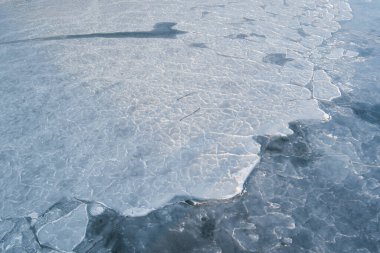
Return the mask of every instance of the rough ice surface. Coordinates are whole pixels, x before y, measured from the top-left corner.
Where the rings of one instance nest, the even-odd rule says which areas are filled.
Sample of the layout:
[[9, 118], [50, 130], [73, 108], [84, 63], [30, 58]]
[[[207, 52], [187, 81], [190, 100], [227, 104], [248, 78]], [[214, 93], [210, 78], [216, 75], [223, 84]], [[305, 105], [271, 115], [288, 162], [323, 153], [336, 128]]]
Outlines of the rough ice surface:
[[[345, 30], [338, 32], [331, 40], [327, 40], [324, 47], [326, 54], [314, 60], [320, 66], [324, 66], [332, 81], [342, 89], [342, 97], [320, 103], [324, 110], [331, 115], [331, 120], [325, 123], [295, 122], [290, 124], [293, 134], [286, 136], [263, 136], [256, 138], [261, 144], [260, 161], [247, 180], [243, 195], [227, 200], [211, 201], [196, 203], [188, 201], [159, 209], [143, 217], [124, 217], [108, 208], [99, 216], [90, 216], [86, 237], [74, 251], [87, 253], [104, 252], [193, 252], [315, 253], [380, 253], [380, 107], [379, 97], [380, 91], [378, 67], [380, 63], [380, 42], [376, 43], [380, 30], [377, 22], [373, 22], [373, 17], [380, 17], [380, 2], [370, 4], [362, 6], [360, 1], [358, 6], [354, 9], [354, 20], [344, 25]], [[350, 63], [345, 56], [332, 63], [328, 56], [338, 45], [353, 52], [368, 52], [364, 58], [358, 55]], [[357, 8], [360, 14], [355, 15]]]
[[[18, 1], [0, 1], [0, 86], [0, 142], [1, 190], [0, 239], [0, 252], [130, 252], [278, 252], [375, 253], [380, 251], [379, 193], [380, 127], [379, 76], [379, 39], [378, 21], [380, 6], [378, 2], [370, 3], [346, 30], [330, 36], [341, 27], [336, 21], [351, 18], [350, 8], [346, 1], [249, 1], [234, 3], [202, 3], [189, 9], [198, 15], [189, 16], [188, 6], [198, 2], [182, 3], [180, 9], [175, 2], [90, 2]], [[265, 108], [255, 114], [264, 123], [271, 120], [264, 128], [252, 128], [247, 136], [263, 134], [255, 139], [260, 145], [260, 161], [247, 179], [242, 195], [226, 200], [188, 200], [161, 208], [165, 204], [159, 190], [152, 190], [152, 175], [170, 179], [169, 173], [178, 167], [165, 167], [166, 171], [150, 170], [152, 163], [143, 170], [129, 171], [134, 167], [120, 166], [120, 156], [142, 161], [147, 157], [155, 157], [158, 145], [170, 141], [172, 137], [156, 139], [138, 132], [149, 124], [153, 126], [150, 131], [158, 136], [171, 124], [179, 123], [204, 127], [205, 133], [211, 129], [202, 120], [210, 116], [203, 106], [220, 97], [232, 103], [235, 119], [244, 123], [254, 115], [249, 109], [259, 109], [259, 100]], [[220, 95], [213, 100], [203, 94], [213, 91], [221, 79], [215, 74], [223, 65], [230, 81], [226, 87], [230, 89], [228, 95], [215, 91], [210, 95]], [[198, 79], [187, 72], [190, 59], [212, 63], [198, 70], [204, 86], [185, 82], [186, 78]], [[287, 120], [325, 117], [317, 108], [314, 99], [320, 99], [320, 106], [332, 117], [329, 122], [290, 123], [291, 133], [287, 128]], [[231, 148], [237, 143], [244, 147], [251, 142], [231, 141], [238, 136], [233, 135], [211, 140]], [[169, 109], [157, 108], [171, 103], [162, 93], [169, 89], [177, 106], [170, 109], [177, 120], [166, 116]], [[162, 87], [152, 61], [164, 72], [169, 87]], [[194, 184], [206, 191], [213, 179], [199, 177]], [[144, 181], [134, 196], [129, 195], [127, 183]], [[125, 110], [131, 88], [137, 95], [133, 109]], [[177, 187], [191, 186], [194, 174], [188, 173], [186, 180], [179, 181]], [[141, 200], [153, 194], [158, 202], [141, 207]], [[164, 50], [160, 60], [149, 58], [139, 45], [156, 58], [155, 50]], [[121, 214], [144, 214], [147, 208], [158, 209], [143, 217], [127, 217]], [[135, 124], [134, 116], [147, 113], [146, 123]], [[183, 82], [187, 92], [178, 92], [173, 78]], [[290, 108], [277, 107], [282, 101], [282, 96], [289, 96]], [[230, 115], [227, 109], [224, 116], [212, 116], [224, 125]], [[177, 43], [187, 48], [189, 57], [175, 58], [183, 53]], [[353, 78], [354, 70], [348, 61], [355, 61], [361, 64]], [[193, 57], [193, 50], [209, 50], [215, 52], [213, 56], [200, 51]], [[132, 154], [126, 153], [137, 143], [142, 145]], [[220, 30], [211, 29], [207, 18], [217, 20], [212, 25]], [[308, 110], [319, 112], [319, 116], [302, 114]], [[169, 19], [158, 18], [162, 11], [169, 13]], [[190, 191], [178, 200], [197, 195]], [[195, 141], [190, 141], [185, 150], [192, 150]], [[197, 31], [200, 38], [209, 37], [201, 40], [191, 38]], [[297, 107], [300, 111], [296, 118], [291, 110]], [[143, 85], [143, 80], [150, 80], [154, 86]], [[128, 54], [133, 54], [135, 58], [126, 63]], [[161, 109], [163, 122], [156, 122]], [[118, 27], [122, 19], [128, 27]], [[231, 125], [226, 125], [225, 132], [232, 131]], [[185, 168], [180, 170], [180, 176], [189, 171]], [[137, 75], [134, 80], [127, 68]], [[291, 89], [277, 89], [288, 84]], [[138, 92], [136, 84], [146, 90]], [[230, 66], [241, 72], [239, 77]], [[251, 80], [255, 85], [242, 85]], [[192, 108], [180, 107], [181, 102]], [[303, 112], [303, 106], [312, 106]], [[294, 24], [289, 21], [294, 14]], [[225, 157], [230, 162], [231, 153]], [[132, 160], [122, 160], [128, 165]], [[151, 149], [146, 151], [149, 140]], [[331, 100], [340, 94], [342, 98]]]
[[[257, 135], [289, 135], [288, 122], [301, 119], [328, 119], [306, 86], [315, 77], [312, 56], [319, 54], [317, 46], [339, 29], [338, 21], [351, 18], [350, 9], [344, 0], [324, 1], [306, 0], [298, 1], [187, 1], [112, 1], [17, 1], [2, 1], [0, 8], [0, 70], [1, 91], [0, 110], [1, 178], [0, 217], [22, 217], [34, 212], [41, 213], [64, 196], [88, 200], [95, 200], [128, 215], [142, 215], [164, 205], [176, 196], [192, 197], [202, 199], [222, 199], [234, 196], [241, 191], [245, 180], [258, 160], [259, 144], [251, 138]], [[322, 84], [323, 95], [331, 88]]]

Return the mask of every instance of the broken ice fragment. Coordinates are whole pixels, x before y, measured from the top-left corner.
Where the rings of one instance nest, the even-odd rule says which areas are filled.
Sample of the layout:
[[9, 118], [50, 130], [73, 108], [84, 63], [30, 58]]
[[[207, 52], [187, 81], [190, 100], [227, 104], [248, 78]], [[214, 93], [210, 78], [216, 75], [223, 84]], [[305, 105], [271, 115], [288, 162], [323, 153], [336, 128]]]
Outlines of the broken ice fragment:
[[334, 98], [338, 97], [341, 95], [340, 91], [338, 87], [332, 83], [331, 79], [324, 70], [317, 70], [314, 72], [313, 81], [313, 96], [317, 99], [326, 100], [330, 100]]
[[82, 204], [66, 216], [59, 219], [46, 224], [37, 231], [37, 236], [40, 243], [58, 250], [65, 251], [72, 251], [82, 240], [84, 238], [88, 221], [88, 218], [85, 204]]

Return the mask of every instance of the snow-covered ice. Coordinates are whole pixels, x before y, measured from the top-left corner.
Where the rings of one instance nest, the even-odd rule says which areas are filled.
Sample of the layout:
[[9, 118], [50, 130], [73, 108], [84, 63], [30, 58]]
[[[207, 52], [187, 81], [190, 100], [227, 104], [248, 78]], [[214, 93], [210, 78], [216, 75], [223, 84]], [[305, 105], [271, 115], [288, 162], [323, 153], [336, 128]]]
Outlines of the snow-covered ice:
[[[313, 57], [320, 54], [318, 46], [340, 27], [338, 21], [351, 18], [349, 5], [343, 0], [311, 0], [199, 1], [63, 1], [53, 0], [19, 1], [0, 1], [0, 55], [0, 217], [23, 217], [33, 212], [42, 213], [63, 197], [74, 197], [85, 200], [95, 200], [126, 215], [141, 215], [163, 206], [176, 196], [223, 199], [233, 196], [241, 191], [245, 180], [259, 159], [259, 144], [251, 137], [259, 135], [284, 135], [292, 132], [288, 129], [288, 122], [303, 119], [323, 120], [327, 116], [318, 106], [316, 98], [330, 99], [329, 94], [339, 92], [335, 86], [326, 84], [326, 80], [315, 82], [321, 71], [316, 72]], [[163, 22], [171, 22], [177, 32], [169, 36], [152, 36], [155, 25]], [[314, 96], [307, 87], [311, 81], [314, 86]], [[121, 33], [128, 36], [116, 37]]]

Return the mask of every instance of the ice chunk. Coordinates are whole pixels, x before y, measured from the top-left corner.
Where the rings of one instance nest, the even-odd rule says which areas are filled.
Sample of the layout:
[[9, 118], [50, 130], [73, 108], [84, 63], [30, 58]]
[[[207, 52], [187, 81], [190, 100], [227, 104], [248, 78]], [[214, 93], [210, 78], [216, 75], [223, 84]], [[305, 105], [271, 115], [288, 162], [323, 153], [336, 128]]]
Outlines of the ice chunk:
[[340, 91], [338, 87], [332, 83], [331, 79], [324, 70], [317, 70], [314, 72], [313, 79], [313, 96], [317, 99], [326, 100], [330, 100], [334, 98], [338, 97], [341, 95]]
[[259, 246], [258, 242], [259, 240], [259, 235], [255, 230], [256, 228], [254, 224], [246, 224], [246, 226], [244, 227], [234, 228], [232, 233], [232, 237], [236, 240], [241, 247], [245, 249], [257, 249]]
[[88, 219], [86, 205], [82, 204], [75, 209], [67, 215], [59, 219], [46, 224], [40, 228], [37, 232], [38, 239], [41, 244], [51, 247], [58, 250], [70, 252], [82, 241], [85, 235]]
[[27, 219], [23, 218], [13, 218], [15, 219], [0, 220], [0, 252], [4, 252], [8, 253], [15, 252], [42, 252], [42, 249], [36, 240], [33, 232]]
[[344, 55], [347, 57], [351, 58], [356, 57], [360, 54], [359, 53], [355, 51], [350, 50], [346, 50]]
[[98, 203], [93, 203], [89, 205], [89, 212], [92, 216], [96, 216], [100, 215], [104, 212], [106, 208], [102, 205]]
[[342, 48], [333, 48], [335, 49], [331, 50], [330, 54], [326, 56], [327, 58], [332, 59], [340, 59], [344, 54], [344, 49]]

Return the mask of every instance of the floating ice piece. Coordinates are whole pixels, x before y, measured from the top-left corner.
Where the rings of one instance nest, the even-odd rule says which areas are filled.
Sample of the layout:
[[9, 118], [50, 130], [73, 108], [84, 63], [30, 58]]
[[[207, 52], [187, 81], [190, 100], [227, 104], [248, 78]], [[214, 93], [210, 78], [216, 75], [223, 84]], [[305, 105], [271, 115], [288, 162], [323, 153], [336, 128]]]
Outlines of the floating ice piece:
[[85, 203], [79, 206], [66, 216], [47, 224], [40, 228], [37, 232], [37, 236], [40, 243], [58, 250], [67, 252], [71, 252], [84, 238], [88, 221], [88, 218]]
[[13, 218], [15, 219], [0, 220], [0, 252], [4, 252], [8, 253], [15, 252], [43, 252], [40, 246], [36, 240], [33, 232], [30, 227], [28, 220], [24, 218]]
[[91, 203], [90, 205], [89, 203], [88, 209], [89, 207], [89, 212], [92, 216], [96, 216], [100, 215], [104, 212], [106, 208], [102, 205], [98, 203]]
[[344, 53], [345, 50], [342, 48], [333, 48], [335, 49], [331, 50], [330, 54], [326, 56], [327, 58], [332, 59], [339, 59], [343, 57]]
[[356, 57], [360, 54], [358, 52], [350, 50], [346, 50], [344, 55], [347, 57], [352, 58]]
[[331, 79], [324, 70], [317, 70], [314, 72], [313, 81], [313, 96], [317, 99], [326, 100], [330, 100], [334, 98], [339, 97], [341, 94], [339, 88], [332, 83]]
[[235, 228], [233, 231], [232, 236], [234, 240], [236, 240], [239, 245], [244, 249], [255, 249], [259, 248], [259, 240], [260, 236], [259, 235], [255, 230], [254, 228], [248, 227], [246, 228]]

